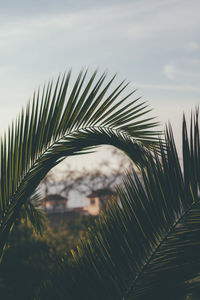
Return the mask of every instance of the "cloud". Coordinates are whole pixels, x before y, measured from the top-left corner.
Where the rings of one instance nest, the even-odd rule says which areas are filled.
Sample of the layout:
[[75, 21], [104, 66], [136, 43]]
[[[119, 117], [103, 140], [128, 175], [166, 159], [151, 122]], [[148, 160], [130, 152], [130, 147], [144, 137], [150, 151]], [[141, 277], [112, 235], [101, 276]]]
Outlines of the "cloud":
[[195, 66], [191, 59], [188, 61], [184, 59], [181, 60], [183, 61], [179, 61], [177, 56], [176, 61], [176, 65], [170, 63], [163, 66], [163, 75], [168, 79], [181, 85], [188, 86], [194, 86], [198, 85], [199, 87], [199, 79], [200, 74], [198, 66], [197, 61]]
[[174, 65], [170, 64], [168, 64], [164, 66], [163, 69], [163, 73], [168, 79], [173, 80], [175, 79], [177, 72], [177, 71]]
[[[200, 6], [199, 0], [193, 0], [197, 3], [193, 6], [186, 0], [155, 0], [149, 1], [145, 0], [137, 1], [104, 0], [100, 1], [85, 0], [89, 5], [82, 4], [80, 0], [76, 2], [61, 0], [56, 3], [50, 0], [48, 5], [43, 10], [43, 1], [36, 1], [32, 8], [28, 6], [25, 12], [17, 5], [6, 10], [7, 13], [0, 11], [0, 68], [4, 71], [0, 73], [0, 79], [5, 90], [0, 89], [4, 96], [4, 101], [15, 99], [18, 91], [22, 90], [29, 95], [30, 91], [47, 77], [60, 71], [69, 66], [78, 69], [84, 65], [92, 67], [100, 66], [108, 69], [132, 80], [136, 79], [140, 82], [155, 82], [155, 88], [160, 87], [159, 90], [165, 88], [162, 84], [166, 78], [172, 82], [180, 85], [179, 90], [186, 84], [190, 85], [192, 90], [199, 80], [199, 57], [187, 55], [185, 51], [196, 51], [199, 46], [198, 42], [200, 21], [198, 13]], [[10, 89], [10, 80], [17, 84]], [[168, 89], [174, 89], [173, 85]], [[164, 76], [160, 76], [161, 71]], [[196, 60], [192, 63], [191, 59]]]
[[[185, 30], [186, 32], [193, 30], [199, 22], [196, 16], [197, 10], [192, 9], [192, 7], [180, 7], [180, 1], [175, 0], [161, 1], [155, 0], [149, 3], [145, 0], [133, 3], [127, 0], [122, 3], [109, 0], [107, 5], [97, 5], [97, 1], [94, 1], [94, 4], [89, 7], [70, 11], [66, 6], [59, 12], [50, 10], [44, 11], [35, 15], [25, 15], [16, 17], [3, 22], [4, 24], [0, 20], [0, 35], [17, 35], [27, 33], [28, 35], [31, 30], [36, 31], [43, 32], [46, 30], [54, 31], [64, 29], [74, 31], [78, 29], [81, 31], [84, 30], [91, 33], [93, 38], [99, 38], [99, 35], [106, 36], [112, 36], [113, 34], [118, 37], [123, 35], [128, 38], [147, 39], [166, 33], [173, 35], [173, 32]], [[191, 18], [187, 19], [184, 17], [189, 13]], [[177, 19], [185, 21], [177, 24]], [[171, 5], [173, 5], [173, 12], [171, 9]], [[50, 1], [51, 5], [54, 1]], [[3, 25], [6, 23], [7, 27]]]
[[200, 46], [199, 43], [196, 42], [196, 41], [192, 41], [188, 43], [185, 47], [185, 51], [191, 53], [195, 52], [199, 50], [200, 50]]
[[136, 82], [135, 84], [134, 82], [134, 87], [137, 86], [139, 88], [151, 89], [156, 90], [165, 90], [169, 91], [190, 92], [196, 92], [194, 91], [200, 92], [200, 87], [196, 85], [177, 85], [159, 84], [152, 84], [140, 83]]

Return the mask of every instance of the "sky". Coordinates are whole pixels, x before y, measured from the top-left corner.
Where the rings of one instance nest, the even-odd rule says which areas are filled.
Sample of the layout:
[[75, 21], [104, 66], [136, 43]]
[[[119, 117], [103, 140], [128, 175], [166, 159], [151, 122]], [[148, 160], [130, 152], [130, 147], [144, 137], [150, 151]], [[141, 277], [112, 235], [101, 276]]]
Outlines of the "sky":
[[171, 121], [176, 134], [179, 132], [183, 110], [188, 114], [200, 101], [200, 20], [199, 16], [200, 6], [200, 0], [134, 0], [72, 1], [63, 0], [7, 1], [0, 1], [0, 123], [1, 134], [31, 97], [34, 90], [50, 79], [55, 78], [71, 66], [75, 75], [83, 67], [88, 67], [92, 70], [99, 66], [100, 71], [108, 70], [111, 75], [117, 72], [119, 80], [126, 79], [131, 82], [131, 87], [138, 89], [137, 96], [142, 96], [143, 100], [147, 101], [153, 110], [152, 114], [158, 117], [162, 124]]

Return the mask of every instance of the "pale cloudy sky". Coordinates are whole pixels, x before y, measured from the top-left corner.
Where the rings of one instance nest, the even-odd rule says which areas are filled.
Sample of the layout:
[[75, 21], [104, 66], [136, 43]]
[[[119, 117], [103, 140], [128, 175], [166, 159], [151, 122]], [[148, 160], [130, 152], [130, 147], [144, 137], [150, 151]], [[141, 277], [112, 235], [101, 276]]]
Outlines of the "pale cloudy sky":
[[180, 122], [183, 110], [189, 112], [191, 108], [200, 103], [200, 20], [199, 16], [200, 6], [200, 0], [120, 0], [87, 1], [81, 0], [73, 1], [61, 0], [13, 1], [0, 1], [0, 131], [2, 132], [25, 104], [35, 89], [49, 79], [65, 71], [68, 67], [72, 67], [75, 74], [84, 66], [89, 66], [92, 70], [98, 66], [101, 70], [109, 70], [110, 74], [119, 73], [119, 79], [126, 79], [132, 82], [133, 88], [138, 88], [137, 96], [142, 95], [154, 109], [154, 114], [159, 116], [159, 120], [163, 122], [170, 120], [177, 129]]

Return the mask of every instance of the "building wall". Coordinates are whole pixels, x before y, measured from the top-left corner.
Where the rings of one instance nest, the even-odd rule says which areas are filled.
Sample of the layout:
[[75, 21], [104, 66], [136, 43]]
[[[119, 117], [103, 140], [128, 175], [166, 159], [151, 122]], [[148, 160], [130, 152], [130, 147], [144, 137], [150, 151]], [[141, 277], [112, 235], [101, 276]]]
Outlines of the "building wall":
[[56, 203], [48, 201], [48, 202], [45, 203], [45, 210], [47, 213], [51, 213], [64, 212], [67, 210], [66, 203]]
[[93, 197], [95, 198], [89, 198], [88, 213], [89, 214], [94, 215], [98, 215], [100, 213], [102, 206], [101, 208], [101, 203], [99, 198], [97, 197]]

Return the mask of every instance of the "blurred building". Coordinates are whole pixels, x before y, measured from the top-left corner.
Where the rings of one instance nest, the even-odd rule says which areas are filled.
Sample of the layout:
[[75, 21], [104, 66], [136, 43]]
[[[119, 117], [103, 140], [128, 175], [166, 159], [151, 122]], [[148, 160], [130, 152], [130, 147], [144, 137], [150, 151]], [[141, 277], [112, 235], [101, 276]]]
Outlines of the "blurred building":
[[48, 213], [59, 213], [63, 212], [63, 213], [67, 211], [67, 199], [62, 196], [58, 194], [50, 194], [46, 196], [42, 199], [43, 209]]
[[107, 188], [104, 189], [99, 189], [94, 191], [87, 196], [88, 200], [88, 205], [84, 207], [80, 207], [68, 208], [67, 205], [67, 199], [64, 197], [58, 194], [50, 194], [46, 196], [42, 199], [42, 207], [44, 211], [48, 214], [55, 214], [64, 213], [70, 217], [72, 215], [74, 219], [74, 216], [83, 215], [98, 215], [101, 211], [105, 209], [107, 204], [109, 200], [114, 199], [118, 200], [117, 197], [116, 193], [115, 193], [111, 190]]
[[106, 189], [99, 189], [95, 191], [88, 195], [88, 206], [84, 208], [85, 212], [86, 210], [88, 214], [93, 215], [97, 215], [103, 210], [104, 210], [108, 202], [109, 199], [110, 201], [113, 197], [116, 198], [116, 193], [115, 193], [109, 189], [105, 188]]

